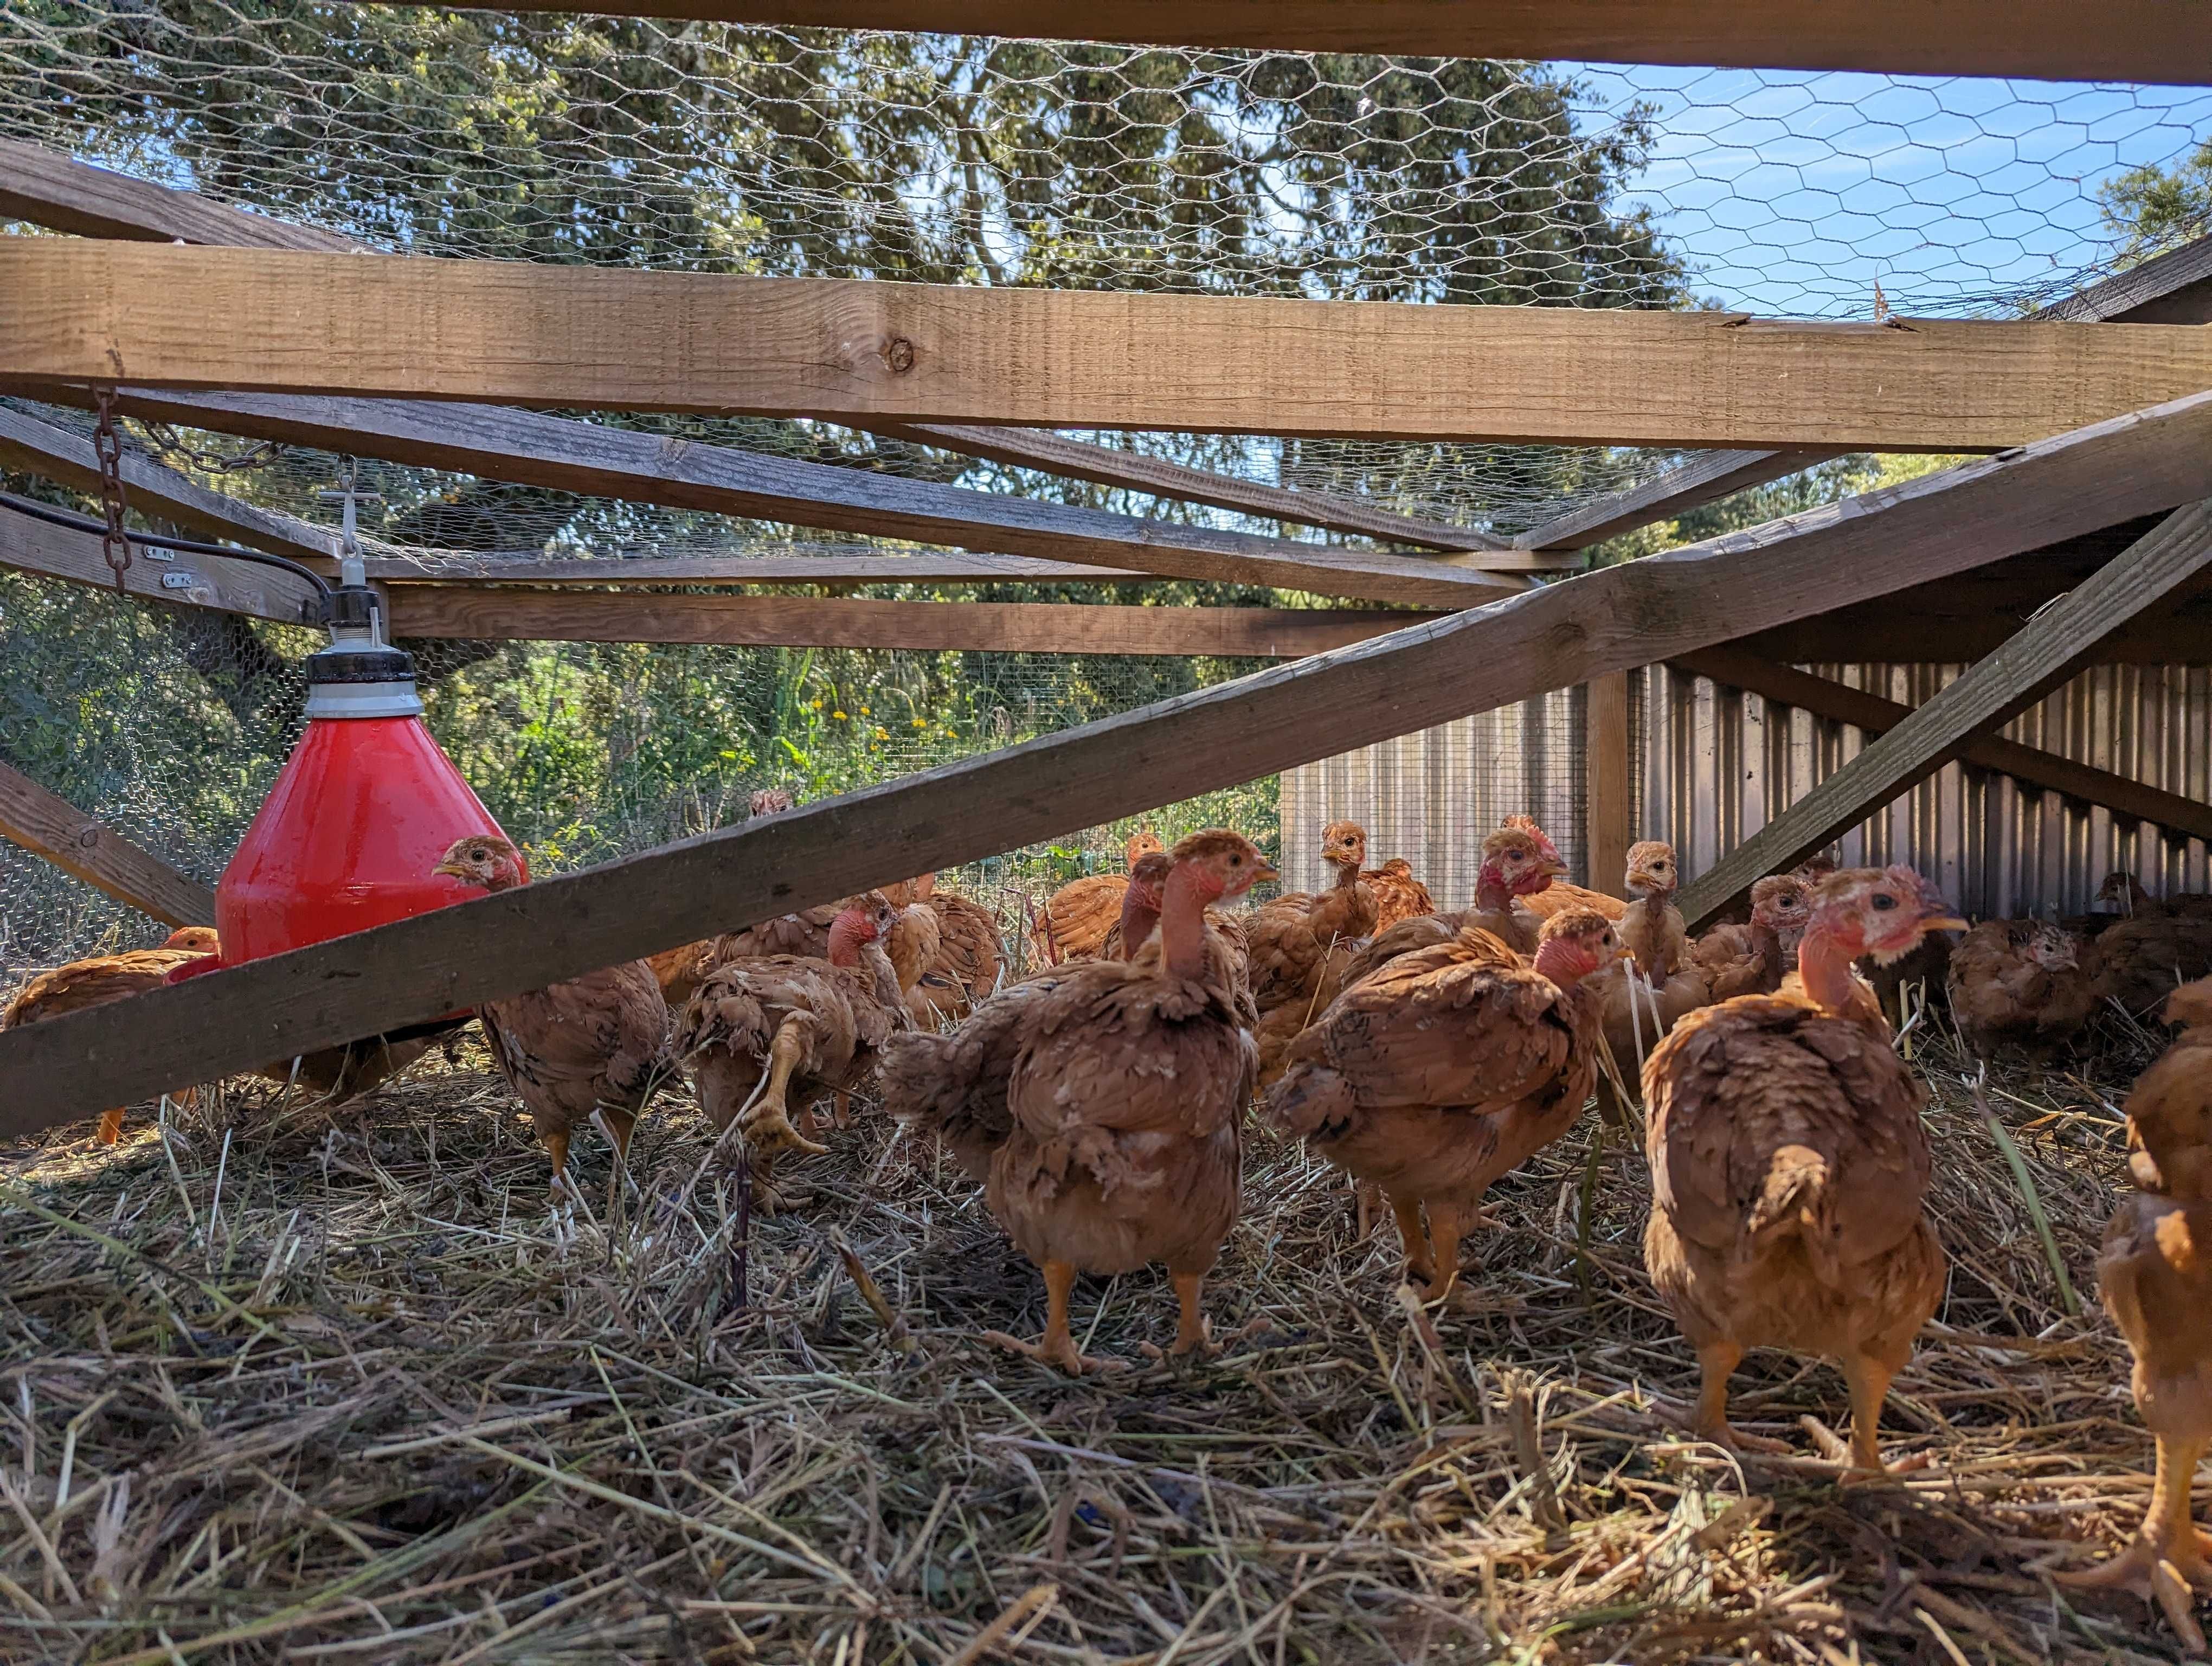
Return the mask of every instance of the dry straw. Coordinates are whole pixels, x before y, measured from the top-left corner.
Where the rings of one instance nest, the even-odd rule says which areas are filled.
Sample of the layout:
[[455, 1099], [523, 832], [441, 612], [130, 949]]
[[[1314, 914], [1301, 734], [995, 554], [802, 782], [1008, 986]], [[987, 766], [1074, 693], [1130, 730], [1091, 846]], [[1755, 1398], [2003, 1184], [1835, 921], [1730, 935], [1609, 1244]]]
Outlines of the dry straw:
[[1800, 1444], [1802, 1458], [1741, 1463], [1676, 1432], [1696, 1372], [1640, 1269], [1648, 1183], [1633, 1141], [1596, 1142], [1596, 1117], [1497, 1189], [1462, 1303], [1443, 1312], [1401, 1304], [1390, 1233], [1355, 1243], [1350, 1191], [1295, 1149], [1254, 1138], [1244, 1213], [1208, 1296], [1222, 1356], [1180, 1369], [1146, 1358], [1173, 1333], [1174, 1300], [1157, 1274], [1081, 1286], [1076, 1322], [1132, 1370], [1079, 1383], [978, 1345], [978, 1330], [1041, 1322], [1038, 1278], [999, 1237], [956, 1165], [868, 1116], [826, 1157], [787, 1166], [804, 1207], [750, 1225], [749, 1298], [733, 1289], [735, 1182], [720, 1164], [687, 1193], [709, 1140], [680, 1091], [641, 1124], [628, 1188], [611, 1188], [605, 1146], [580, 1140], [580, 1203], [550, 1210], [544, 1158], [479, 1053], [431, 1067], [340, 1116], [252, 1088], [134, 1130], [112, 1154], [60, 1137], [19, 1153], [3, 1193], [0, 1654], [9, 1658], [157, 1663], [616, 1661], [871, 1663], [1148, 1662], [1152, 1666], [1403, 1660], [2035, 1663], [2175, 1659], [2175, 1642], [2134, 1598], [2063, 1596], [2042, 1574], [2101, 1555], [2132, 1529], [2147, 1498], [2148, 1445], [2126, 1395], [2127, 1352], [2094, 1308], [2069, 1317], [2045, 1243], [2082, 1292], [2124, 1168], [2116, 1104], [2138, 1054], [2101, 1079], [2000, 1067], [1986, 1095], [2017, 1165], [2000, 1158], [1954, 1046], [1923, 1032], [1914, 1050], [1934, 1085], [1935, 1215], [1954, 1264], [1947, 1304], [1887, 1407], [1888, 1450], [1929, 1460], [1894, 1484], [1838, 1487], [1826, 1462], [1846, 1400], [1831, 1368], [1755, 1354], [1737, 1377], [1739, 1421]]

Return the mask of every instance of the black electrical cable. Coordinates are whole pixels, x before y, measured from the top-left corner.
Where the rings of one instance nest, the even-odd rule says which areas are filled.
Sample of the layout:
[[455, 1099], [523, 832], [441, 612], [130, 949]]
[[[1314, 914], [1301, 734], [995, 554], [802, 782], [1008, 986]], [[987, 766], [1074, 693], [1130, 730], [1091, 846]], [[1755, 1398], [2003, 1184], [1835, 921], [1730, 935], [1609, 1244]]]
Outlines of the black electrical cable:
[[[284, 570], [314, 586], [326, 602], [333, 594], [331, 584], [313, 570], [289, 558], [261, 551], [156, 534], [133, 532], [127, 534], [132, 542], [180, 552], [250, 562]], [[107, 529], [103, 523], [9, 493], [0, 491], [0, 506], [60, 527], [104, 536]]]

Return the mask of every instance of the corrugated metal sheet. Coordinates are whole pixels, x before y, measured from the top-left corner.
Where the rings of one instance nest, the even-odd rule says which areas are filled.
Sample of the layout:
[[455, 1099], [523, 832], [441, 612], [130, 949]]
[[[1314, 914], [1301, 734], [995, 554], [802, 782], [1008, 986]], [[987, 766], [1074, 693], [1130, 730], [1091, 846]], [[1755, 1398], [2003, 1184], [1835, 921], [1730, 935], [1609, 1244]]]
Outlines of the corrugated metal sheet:
[[[1319, 884], [1318, 828], [1338, 815], [1364, 821], [1376, 859], [1403, 854], [1449, 906], [1468, 900], [1481, 837], [1508, 812], [1535, 815], [1583, 879], [1583, 703], [1577, 690], [1461, 721], [1285, 774], [1283, 800], [1285, 878], [1304, 888]], [[1907, 861], [1937, 880], [1959, 904], [1977, 915], [2087, 911], [2105, 873], [2129, 867], [2154, 891], [2212, 889], [2205, 843], [2116, 818], [2108, 812], [1954, 763], [1844, 836], [1838, 852], [1846, 864]], [[1676, 846], [1686, 873], [1700, 873], [1850, 758], [1865, 744], [1863, 732], [1659, 666], [1631, 677], [1632, 773], [1637, 789], [1635, 836], [1665, 838]], [[2107, 666], [2087, 672], [2007, 727], [2006, 737], [2203, 801], [2212, 801], [2212, 672], [2200, 667]], [[1904, 703], [1920, 704], [1961, 672], [1963, 666], [1858, 665], [1807, 668]]]
[[1452, 722], [1285, 772], [1282, 779], [1282, 868], [1286, 889], [1313, 890], [1332, 882], [1319, 856], [1321, 829], [1330, 820], [1349, 818], [1367, 828], [1371, 863], [1405, 857], [1442, 906], [1457, 908], [1471, 901], [1481, 840], [1507, 813], [1531, 814], [1578, 869], [1585, 833], [1582, 691], [1575, 688]]

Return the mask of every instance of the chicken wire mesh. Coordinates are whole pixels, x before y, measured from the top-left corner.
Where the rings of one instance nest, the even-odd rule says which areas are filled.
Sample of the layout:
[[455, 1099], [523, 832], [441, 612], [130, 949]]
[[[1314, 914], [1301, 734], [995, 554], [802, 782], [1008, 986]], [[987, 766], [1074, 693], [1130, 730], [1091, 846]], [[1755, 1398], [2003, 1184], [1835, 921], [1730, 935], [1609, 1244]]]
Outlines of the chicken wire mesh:
[[[752, 791], [778, 786], [804, 800], [877, 783], [1219, 681], [1256, 662], [1189, 659], [440, 641], [411, 642], [430, 728], [499, 820], [545, 872], [596, 863], [744, 819]], [[58, 581], [0, 573], [0, 758], [192, 877], [213, 883], [301, 733], [305, 685], [298, 657], [320, 645], [320, 634], [197, 610], [150, 605]], [[0, 843], [0, 987], [29, 968], [160, 939], [164, 928], [12, 844]], [[1000, 855], [945, 877], [996, 908], [1012, 934], [1026, 914], [1023, 900], [1085, 872], [1120, 865], [1131, 820]], [[1143, 820], [1170, 836], [1217, 822], [1237, 825], [1273, 849], [1279, 819], [1271, 777], [1163, 809]]]
[[[21, 0], [0, 14], [0, 131], [228, 203], [338, 230], [374, 247], [459, 256], [940, 282], [1453, 302], [1650, 307], [1711, 305], [1816, 318], [1869, 316], [1879, 284], [1900, 312], [2011, 316], [2073, 290], [2155, 240], [2201, 231], [2186, 213], [2123, 228], [2107, 217], [2135, 171], [2182, 159], [2212, 124], [2212, 91], [1851, 75], [1553, 65], [1354, 54], [1208, 51], [263, 0]], [[1398, 510], [1512, 534], [1674, 461], [1668, 453], [1145, 435], [1124, 444], [1291, 488], [1359, 493]], [[1018, 472], [818, 428], [744, 429], [750, 444], [973, 483], [1039, 489]]]

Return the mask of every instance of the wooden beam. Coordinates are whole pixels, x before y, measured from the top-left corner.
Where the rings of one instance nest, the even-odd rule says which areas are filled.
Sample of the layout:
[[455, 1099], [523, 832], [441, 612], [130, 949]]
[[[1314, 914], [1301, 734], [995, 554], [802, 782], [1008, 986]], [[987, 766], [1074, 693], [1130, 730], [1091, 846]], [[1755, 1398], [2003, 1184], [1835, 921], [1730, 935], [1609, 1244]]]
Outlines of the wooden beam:
[[[276, 569], [193, 554], [174, 554], [134, 543], [132, 561], [124, 577], [124, 592], [140, 599], [211, 609], [292, 624], [321, 618], [320, 593], [302, 579]], [[99, 536], [49, 524], [0, 505], [0, 567], [55, 577], [113, 592], [116, 585]]]
[[[1956, 758], [1966, 764], [2008, 775], [2026, 787], [2054, 792], [2198, 839], [2212, 842], [2212, 806], [1996, 735], [1985, 733], [1959, 748]], [[1873, 736], [1885, 733], [1911, 714], [1913, 707], [1745, 652], [1734, 643], [1678, 657], [1673, 663], [1680, 668], [1826, 720], [1850, 724]]]
[[[1935, 8], [1903, 0], [1867, 0], [1845, 9], [1819, 0], [1487, 0], [1482, 4], [1397, 0], [1128, 0], [1050, 11], [1018, 0], [595, 0], [591, 9], [633, 15], [786, 25], [1123, 41], [1156, 45], [1762, 68], [2200, 84], [2212, 81], [2212, 39], [2192, 8], [2129, 0], [2099, 8], [2092, 24], [2066, 0], [1959, 0]], [[508, 10], [571, 10], [575, 0], [520, 0]]]
[[14, 219], [85, 237], [342, 252], [363, 246], [342, 234], [231, 208], [192, 192], [176, 191], [83, 162], [27, 142], [0, 138], [0, 221]]
[[639, 595], [635, 593], [396, 585], [390, 589], [391, 629], [398, 637], [763, 645], [1057, 654], [1294, 658], [1364, 640], [1437, 616], [1405, 611], [1351, 611], [1231, 607], [1202, 608], [1064, 604], [984, 604], [759, 596]]
[[440, 553], [422, 559], [369, 558], [363, 564], [371, 580], [418, 585], [492, 582], [541, 585], [719, 587], [737, 586], [1104, 581], [1119, 584], [1153, 583], [1152, 575], [1110, 568], [1083, 566], [1024, 557], [921, 550], [890, 555], [858, 548], [851, 554], [789, 554], [551, 559], [529, 556], [472, 556]]
[[[1522, 578], [1466, 571], [1425, 558], [1170, 525], [1111, 513], [815, 464], [508, 409], [378, 399], [170, 392], [125, 386], [118, 405], [132, 415], [574, 492], [722, 514], [1167, 576], [1269, 586], [1317, 594], [1447, 608], [1474, 605], [1528, 586]], [[62, 389], [57, 397], [81, 400], [83, 391]]]
[[1684, 889], [1680, 905], [1691, 930], [1700, 929], [1744, 896], [1756, 879], [1791, 866], [1933, 773], [1987, 727], [2004, 721], [2024, 701], [2067, 672], [2085, 648], [2212, 562], [2212, 502], [2200, 502], [2177, 510], [2119, 557], [2030, 621], [2003, 646], [1919, 707]]
[[149, 993], [124, 1013], [91, 1011], [0, 1035], [0, 1139], [360, 1035], [388, 1031], [754, 920], [1025, 844], [1620, 670], [1752, 633], [1818, 608], [1855, 602], [2212, 493], [2212, 394], [2204, 394], [1790, 520], [1584, 575], [1007, 750], [591, 869]]
[[[1846, 453], [1817, 447], [1795, 450], [1718, 452], [1696, 458], [1652, 479], [1563, 513], [1515, 538], [1515, 547], [1533, 551], [1563, 551], [1583, 548]], [[2031, 315], [2040, 321], [2199, 324], [2212, 320], [2212, 238], [2204, 238], [2152, 259]]]
[[1625, 897], [1624, 878], [1634, 823], [1634, 784], [1631, 776], [1630, 700], [1627, 672], [1615, 672], [1591, 678], [1585, 686], [1585, 760], [1587, 885], [1612, 897]]
[[2196, 325], [2212, 321], [2212, 237], [2208, 235], [2144, 261], [2035, 313], [2037, 319], [2073, 322], [2118, 322]]
[[[134, 451], [125, 450], [118, 467], [127, 503], [132, 509], [166, 520], [192, 534], [234, 540], [252, 548], [332, 568], [336, 536], [205, 488]], [[99, 494], [101, 481], [93, 441], [7, 407], [0, 407], [0, 466], [35, 474], [83, 491]]]
[[0, 835], [76, 878], [172, 927], [211, 924], [215, 919], [212, 889], [184, 874], [12, 768], [0, 763]]
[[1515, 546], [1531, 551], [1575, 551], [1807, 467], [1841, 453], [1827, 448], [1799, 448], [1779, 451], [1722, 451], [1705, 453], [1638, 485], [1595, 499], [1541, 523], [1515, 538]]
[[1479, 531], [1395, 514], [1356, 498], [1269, 485], [1044, 432], [985, 427], [877, 423], [872, 430], [885, 435], [1008, 465], [1173, 499], [1203, 503], [1248, 514], [1421, 547], [1510, 556], [1511, 544]]
[[869, 423], [885, 421], [1674, 446], [1972, 450], [2016, 445], [2212, 386], [2212, 336], [2192, 327], [1946, 320], [1810, 325], [1705, 313], [1335, 302], [761, 277], [390, 256], [336, 255], [27, 237], [0, 240], [0, 376], [38, 386], [96, 381], [615, 409], [712, 410]]

